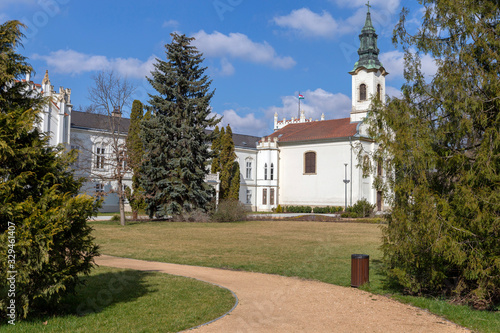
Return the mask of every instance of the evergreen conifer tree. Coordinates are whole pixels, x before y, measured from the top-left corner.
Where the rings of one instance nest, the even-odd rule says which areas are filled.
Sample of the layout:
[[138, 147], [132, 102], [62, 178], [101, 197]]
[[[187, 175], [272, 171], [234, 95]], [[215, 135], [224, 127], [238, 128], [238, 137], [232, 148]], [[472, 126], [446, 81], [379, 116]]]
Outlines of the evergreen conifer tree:
[[232, 128], [228, 124], [224, 133], [222, 130], [220, 157], [219, 163], [220, 165], [220, 193], [221, 199], [234, 199], [238, 200], [239, 194], [239, 184], [240, 180], [239, 173], [239, 166], [236, 160], [237, 157], [235, 153], [234, 142], [232, 136]]
[[[395, 30], [394, 40], [399, 42], [405, 50], [405, 77], [407, 82], [402, 88], [402, 98], [389, 99], [386, 108], [375, 102], [369, 121], [371, 135], [384, 148], [376, 153], [375, 160], [381, 159], [385, 167], [392, 206], [388, 227], [384, 231], [384, 253], [390, 276], [411, 293], [420, 294], [448, 295], [479, 307], [492, 307], [500, 301], [500, 38], [500, 6], [498, 1], [434, 1], [424, 1], [423, 24], [414, 36], [409, 33], [405, 25], [409, 12], [403, 8], [400, 21]], [[430, 83], [426, 82], [421, 69], [420, 53], [430, 54], [436, 61], [439, 69]]]
[[[78, 282], [80, 273], [88, 274], [93, 266], [93, 259], [98, 253], [91, 234], [92, 229], [86, 223], [87, 219], [97, 213], [98, 203], [91, 196], [77, 194], [82, 182], [75, 179], [69, 166], [76, 158], [75, 152], [64, 153], [61, 147], [56, 148], [48, 146], [48, 138], [40, 132], [36, 126], [38, 112], [46, 101], [35, 91], [30, 90], [29, 83], [21, 80], [25, 74], [33, 70], [24, 57], [15, 51], [23, 35], [20, 29], [24, 26], [17, 21], [8, 21], [0, 26], [0, 212], [0, 268], [1, 276], [0, 317], [12, 320], [10, 309], [7, 313], [7, 308], [14, 299], [17, 319], [23, 318], [39, 307], [46, 309], [57, 303], [63, 295], [73, 290]], [[11, 280], [13, 276], [15, 280], [15, 294], [8, 293]]]
[[213, 137], [205, 132], [206, 128], [215, 126], [220, 120], [210, 116], [209, 104], [214, 92], [210, 90], [211, 80], [205, 75], [206, 67], [202, 67], [203, 57], [191, 43], [193, 39], [173, 33], [171, 43], [166, 45], [166, 61], [156, 59], [155, 68], [148, 79], [153, 88], [157, 91], [157, 95], [150, 95], [151, 118], [144, 121], [140, 131], [145, 148], [145, 155], [140, 182], [145, 192], [145, 198], [149, 215], [156, 215], [160, 216], [177, 215], [196, 209], [208, 210], [214, 190], [204, 180], [208, 171], [207, 166], [211, 154], [208, 148]]
[[137, 219], [138, 210], [145, 208], [145, 204], [142, 192], [143, 191], [139, 184], [139, 177], [140, 169], [144, 152], [142, 140], [139, 135], [140, 133], [140, 124], [144, 116], [144, 108], [142, 103], [138, 99], [133, 101], [130, 119], [130, 125], [126, 142], [127, 146], [127, 150], [128, 162], [133, 172], [132, 181], [132, 189], [127, 189], [127, 195], [132, 211], [134, 219]]
[[216, 126], [213, 132], [213, 138], [212, 145], [211, 147], [213, 156], [211, 164], [211, 174], [215, 174], [220, 171], [220, 167], [219, 158], [220, 154], [221, 134], [218, 126]]

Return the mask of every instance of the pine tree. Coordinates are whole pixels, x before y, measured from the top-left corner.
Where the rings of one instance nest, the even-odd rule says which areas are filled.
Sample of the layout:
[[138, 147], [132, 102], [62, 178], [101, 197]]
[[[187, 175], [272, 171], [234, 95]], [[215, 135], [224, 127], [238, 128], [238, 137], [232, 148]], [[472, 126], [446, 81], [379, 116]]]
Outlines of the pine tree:
[[130, 119], [130, 125], [126, 142], [127, 146], [128, 163], [133, 172], [132, 181], [132, 189], [127, 189], [127, 195], [133, 214], [133, 219], [137, 219], [138, 210], [146, 208], [142, 192], [143, 191], [139, 184], [139, 174], [144, 152], [142, 140], [139, 135], [140, 133], [140, 124], [144, 116], [144, 108], [142, 103], [138, 99], [133, 101]]
[[166, 61], [158, 59], [148, 80], [158, 94], [150, 96], [151, 118], [143, 123], [141, 135], [146, 151], [140, 182], [145, 191], [147, 210], [150, 216], [178, 215], [196, 209], [207, 210], [214, 191], [204, 180], [207, 173], [208, 160], [211, 156], [209, 145], [213, 137], [205, 132], [206, 128], [215, 126], [220, 120], [210, 116], [209, 104], [214, 92], [210, 90], [211, 81], [204, 73], [207, 69], [202, 67], [203, 57], [191, 43], [194, 39], [173, 33], [171, 43], [166, 45]]
[[[494, 306], [500, 299], [500, 167], [500, 21], [500, 5], [493, 1], [435, 1], [424, 1], [423, 24], [415, 36], [410, 35], [405, 26], [408, 10], [403, 9], [400, 21], [395, 30], [394, 40], [399, 42], [405, 50], [405, 77], [407, 81], [402, 88], [402, 98], [389, 99], [386, 108], [376, 103], [369, 121], [371, 135], [384, 147], [375, 157], [383, 159], [388, 179], [388, 187], [392, 192], [392, 210], [384, 236], [383, 248], [390, 276], [411, 293], [445, 294], [481, 307]], [[428, 54], [435, 58], [438, 69], [431, 82], [427, 83], [421, 70], [420, 53]]]
[[[20, 29], [24, 26], [17, 21], [8, 21], [0, 26], [0, 217], [0, 267], [1, 277], [0, 317], [11, 319], [7, 306], [15, 299], [16, 319], [24, 318], [38, 308], [54, 306], [64, 294], [74, 290], [82, 273], [88, 274], [93, 266], [93, 259], [98, 253], [91, 234], [92, 229], [86, 223], [88, 218], [97, 213], [98, 204], [91, 196], [77, 194], [82, 182], [75, 179], [69, 166], [76, 158], [75, 152], [65, 153], [61, 149], [48, 146], [48, 138], [40, 132], [36, 126], [39, 111], [46, 102], [36, 91], [30, 91], [28, 83], [21, 80], [23, 75], [32, 71], [24, 56], [15, 52], [23, 35]], [[15, 295], [9, 296], [9, 279], [15, 276]]]

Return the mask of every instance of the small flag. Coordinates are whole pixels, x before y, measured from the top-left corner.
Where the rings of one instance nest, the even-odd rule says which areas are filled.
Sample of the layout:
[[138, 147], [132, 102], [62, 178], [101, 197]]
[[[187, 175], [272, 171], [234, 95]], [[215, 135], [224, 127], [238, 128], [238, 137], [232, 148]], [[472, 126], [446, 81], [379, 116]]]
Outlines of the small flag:
[[299, 99], [304, 99], [304, 96], [300, 94], [298, 96]]

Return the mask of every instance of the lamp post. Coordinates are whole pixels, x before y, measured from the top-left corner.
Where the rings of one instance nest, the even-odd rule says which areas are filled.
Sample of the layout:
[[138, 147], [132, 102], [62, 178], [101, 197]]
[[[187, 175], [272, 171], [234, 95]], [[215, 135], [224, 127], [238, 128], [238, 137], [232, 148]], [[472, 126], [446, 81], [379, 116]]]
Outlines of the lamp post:
[[347, 186], [350, 181], [350, 180], [347, 179], [347, 168], [348, 164], [346, 163], [344, 163], [345, 167], [345, 179], [343, 181], [345, 184], [345, 209], [344, 211], [348, 210], [347, 209]]

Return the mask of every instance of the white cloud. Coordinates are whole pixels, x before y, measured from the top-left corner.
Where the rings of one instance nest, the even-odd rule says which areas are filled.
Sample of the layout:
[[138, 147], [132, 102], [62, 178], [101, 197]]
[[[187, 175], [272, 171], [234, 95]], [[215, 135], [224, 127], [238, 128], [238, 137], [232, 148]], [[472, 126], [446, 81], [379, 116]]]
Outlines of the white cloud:
[[231, 109], [223, 111], [223, 117], [221, 122], [218, 127], [230, 125], [233, 133], [244, 134], [258, 136], [264, 136], [270, 134], [269, 128], [273, 126], [269, 121], [261, 118], [256, 118], [254, 113], [249, 113], [245, 115], [240, 116], [234, 109]]
[[400, 90], [391, 86], [387, 86], [386, 84], [386, 95], [390, 96], [388, 97], [392, 97], [401, 98], [402, 96], [402, 94]]
[[[306, 98], [301, 101], [301, 109], [305, 111], [306, 118], [320, 119], [323, 112], [325, 115], [325, 119], [335, 119], [349, 116], [352, 106], [350, 97], [349, 97], [341, 93], [334, 94], [319, 88], [313, 91], [307, 90], [301, 94]], [[274, 113], [278, 113], [279, 120], [285, 118], [298, 117], [298, 94], [293, 96], [286, 96], [282, 97], [282, 106], [274, 106], [267, 109], [266, 114], [269, 118], [274, 116]]]
[[[288, 69], [292, 67], [296, 64], [292, 57], [286, 56], [278, 56], [273, 47], [266, 42], [259, 43], [251, 41], [246, 35], [239, 33], [232, 33], [226, 35], [216, 31], [211, 34], [208, 34], [202, 30], [193, 35], [195, 38], [194, 45], [207, 57], [236, 58], [256, 63], [269, 65], [276, 68]], [[224, 64], [228, 67], [228, 61]]]
[[[273, 18], [274, 23], [281, 27], [291, 29], [305, 36], [313, 36], [331, 38], [353, 33], [357, 33], [364, 24], [366, 17], [366, 10], [362, 8], [358, 9], [353, 15], [345, 19], [334, 19], [329, 12], [324, 11], [320, 14], [313, 12], [307, 8], [302, 8], [297, 10], [293, 10], [290, 14]], [[375, 16], [371, 18], [374, 20]]]
[[162, 27], [162, 28], [171, 27], [177, 27], [179, 24], [179, 22], [175, 20], [171, 19], [172, 20], [165, 21], [163, 22]]
[[155, 61], [155, 56], [151, 56], [148, 60], [144, 62], [136, 58], [112, 58], [110, 59], [105, 56], [84, 54], [73, 50], [59, 50], [46, 55], [33, 54], [32, 59], [43, 59], [51, 69], [58, 73], [71, 74], [79, 74], [85, 72], [105, 70], [114, 70], [124, 76], [134, 78], [143, 78], [148, 75], [153, 68], [153, 64]]
[[[400, 51], [396, 50], [394, 51], [387, 52], [379, 54], [379, 58], [386, 70], [391, 74], [387, 76], [387, 80], [398, 79], [403, 78], [404, 68], [404, 53]], [[437, 71], [437, 66], [434, 60], [431, 56], [427, 54], [423, 54], [421, 57], [421, 69], [427, 79], [432, 78]]]
[[318, 14], [313, 12], [307, 8], [302, 8], [297, 10], [293, 10], [289, 15], [276, 17], [272, 19], [278, 26], [293, 29], [298, 31], [305, 35], [310, 36], [332, 37], [338, 33], [345, 33], [346, 29], [335, 20], [329, 13], [324, 10], [322, 14]]

